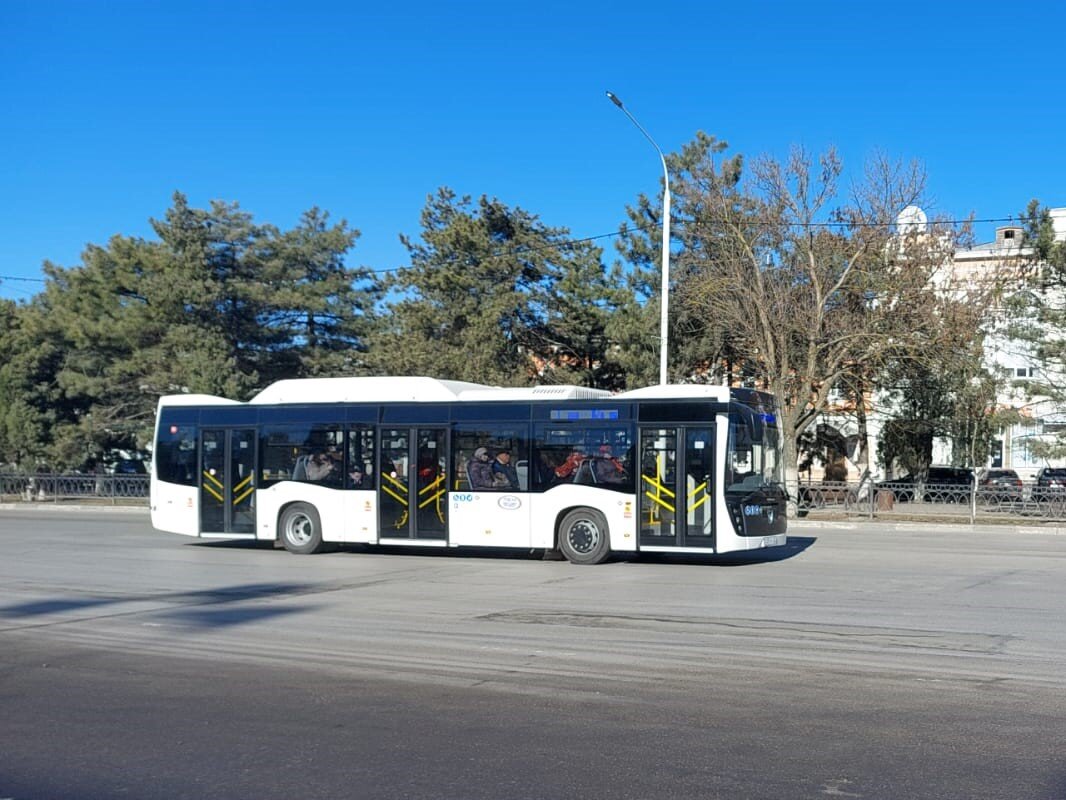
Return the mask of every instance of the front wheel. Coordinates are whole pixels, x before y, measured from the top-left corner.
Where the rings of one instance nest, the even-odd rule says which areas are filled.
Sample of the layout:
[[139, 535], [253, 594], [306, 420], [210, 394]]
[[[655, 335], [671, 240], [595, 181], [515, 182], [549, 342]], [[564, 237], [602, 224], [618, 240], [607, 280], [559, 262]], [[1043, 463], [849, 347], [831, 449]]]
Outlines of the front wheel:
[[322, 534], [322, 528], [319, 515], [315, 507], [305, 503], [293, 503], [282, 512], [279, 522], [280, 533], [283, 545], [289, 552], [297, 554], [313, 554], [319, 552], [323, 547]]
[[558, 547], [567, 560], [574, 564], [599, 564], [610, 555], [609, 531], [606, 519], [600, 512], [586, 508], [580, 508], [570, 512], [562, 519], [558, 531]]

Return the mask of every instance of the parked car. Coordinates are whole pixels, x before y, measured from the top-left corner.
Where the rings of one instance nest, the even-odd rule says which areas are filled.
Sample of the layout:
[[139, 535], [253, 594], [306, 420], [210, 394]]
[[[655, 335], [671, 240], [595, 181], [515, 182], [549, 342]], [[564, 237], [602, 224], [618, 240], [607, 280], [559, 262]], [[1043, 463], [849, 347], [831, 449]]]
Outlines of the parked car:
[[891, 491], [897, 501], [907, 501], [916, 499], [919, 483], [923, 484], [921, 499], [926, 502], [964, 502], [969, 498], [974, 478], [973, 470], [966, 468], [933, 466], [929, 468], [925, 481], [920, 481], [919, 476], [910, 474], [897, 479], [882, 481], [877, 484], [878, 490]]
[[1023, 484], [1017, 473], [1011, 469], [989, 469], [980, 474], [978, 481], [978, 498], [980, 502], [993, 504], [1012, 503], [1021, 503], [1023, 499]]
[[1044, 502], [1056, 501], [1061, 502], [1066, 501], [1066, 468], [1060, 467], [1044, 467], [1039, 470], [1032, 493], [1033, 501]]
[[120, 459], [115, 463], [110, 471], [116, 475], [143, 475], [148, 472], [143, 461], [136, 459]]

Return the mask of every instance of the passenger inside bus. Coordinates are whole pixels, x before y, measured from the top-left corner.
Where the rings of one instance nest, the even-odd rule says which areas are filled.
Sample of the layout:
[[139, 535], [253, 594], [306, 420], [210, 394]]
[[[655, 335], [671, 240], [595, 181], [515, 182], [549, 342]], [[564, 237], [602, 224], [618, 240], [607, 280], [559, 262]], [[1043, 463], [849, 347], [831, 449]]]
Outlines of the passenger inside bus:
[[608, 444], [602, 444], [598, 450], [598, 454], [593, 461], [592, 470], [595, 483], [622, 483], [626, 478], [623, 462], [613, 455], [612, 447]]
[[325, 481], [333, 475], [336, 469], [336, 464], [333, 458], [325, 452], [321, 451], [316, 451], [306, 466], [306, 474], [308, 480], [318, 482]]
[[545, 487], [549, 486], [554, 482], [555, 476], [555, 470], [557, 465], [553, 459], [550, 453], [544, 450], [539, 450], [535, 463], [536, 470], [534, 474], [536, 485]]
[[373, 488], [372, 483], [366, 473], [363, 465], [357, 463], [352, 465], [349, 471], [350, 488], [355, 489], [362, 489]]
[[493, 480], [493, 488], [515, 491], [519, 489], [519, 481], [516, 468], [511, 463], [510, 452], [506, 449], [500, 449], [491, 465]]
[[573, 478], [576, 482], [576, 474], [579, 470], [587, 458], [583, 446], [579, 445], [574, 445], [572, 451], [565, 461], [554, 469], [554, 474], [557, 479], [566, 479]]
[[473, 457], [467, 463], [467, 476], [472, 490], [476, 491], [483, 490], [490, 490], [496, 488], [489, 451], [484, 447], [480, 447], [475, 450]]
[[420, 456], [418, 473], [420, 479], [425, 482], [431, 481], [440, 471], [440, 466], [432, 453], [425, 453]]

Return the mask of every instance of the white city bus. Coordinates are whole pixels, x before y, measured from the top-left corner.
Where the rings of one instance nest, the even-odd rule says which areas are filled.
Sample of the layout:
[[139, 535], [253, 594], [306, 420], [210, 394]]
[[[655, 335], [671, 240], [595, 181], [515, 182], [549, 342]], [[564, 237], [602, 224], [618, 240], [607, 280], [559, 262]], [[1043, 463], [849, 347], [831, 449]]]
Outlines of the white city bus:
[[786, 494], [782, 484], [780, 440], [772, 397], [752, 390], [690, 385], [657, 386], [616, 394], [578, 387], [496, 388], [467, 383], [408, 377], [288, 379], [272, 384], [246, 404], [206, 395], [172, 395], [159, 401], [151, 482], [151, 520], [157, 529], [206, 538], [280, 540], [291, 553], [314, 553], [331, 543], [360, 543], [395, 546], [557, 549], [573, 563], [599, 563], [616, 551], [719, 553], [782, 546], [786, 541]]

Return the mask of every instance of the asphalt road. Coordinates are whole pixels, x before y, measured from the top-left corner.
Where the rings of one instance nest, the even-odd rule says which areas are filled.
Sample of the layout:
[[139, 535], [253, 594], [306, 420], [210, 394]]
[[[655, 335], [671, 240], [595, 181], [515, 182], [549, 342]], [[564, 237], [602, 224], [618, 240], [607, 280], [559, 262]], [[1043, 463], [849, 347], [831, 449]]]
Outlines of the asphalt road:
[[0, 511], [0, 798], [671, 798], [1066, 798], [1066, 535], [796, 525], [788, 549], [773, 559], [725, 558], [710, 561], [659, 557], [580, 567], [518, 554], [347, 551], [302, 558], [268, 548], [205, 543], [152, 531], [141, 513]]

